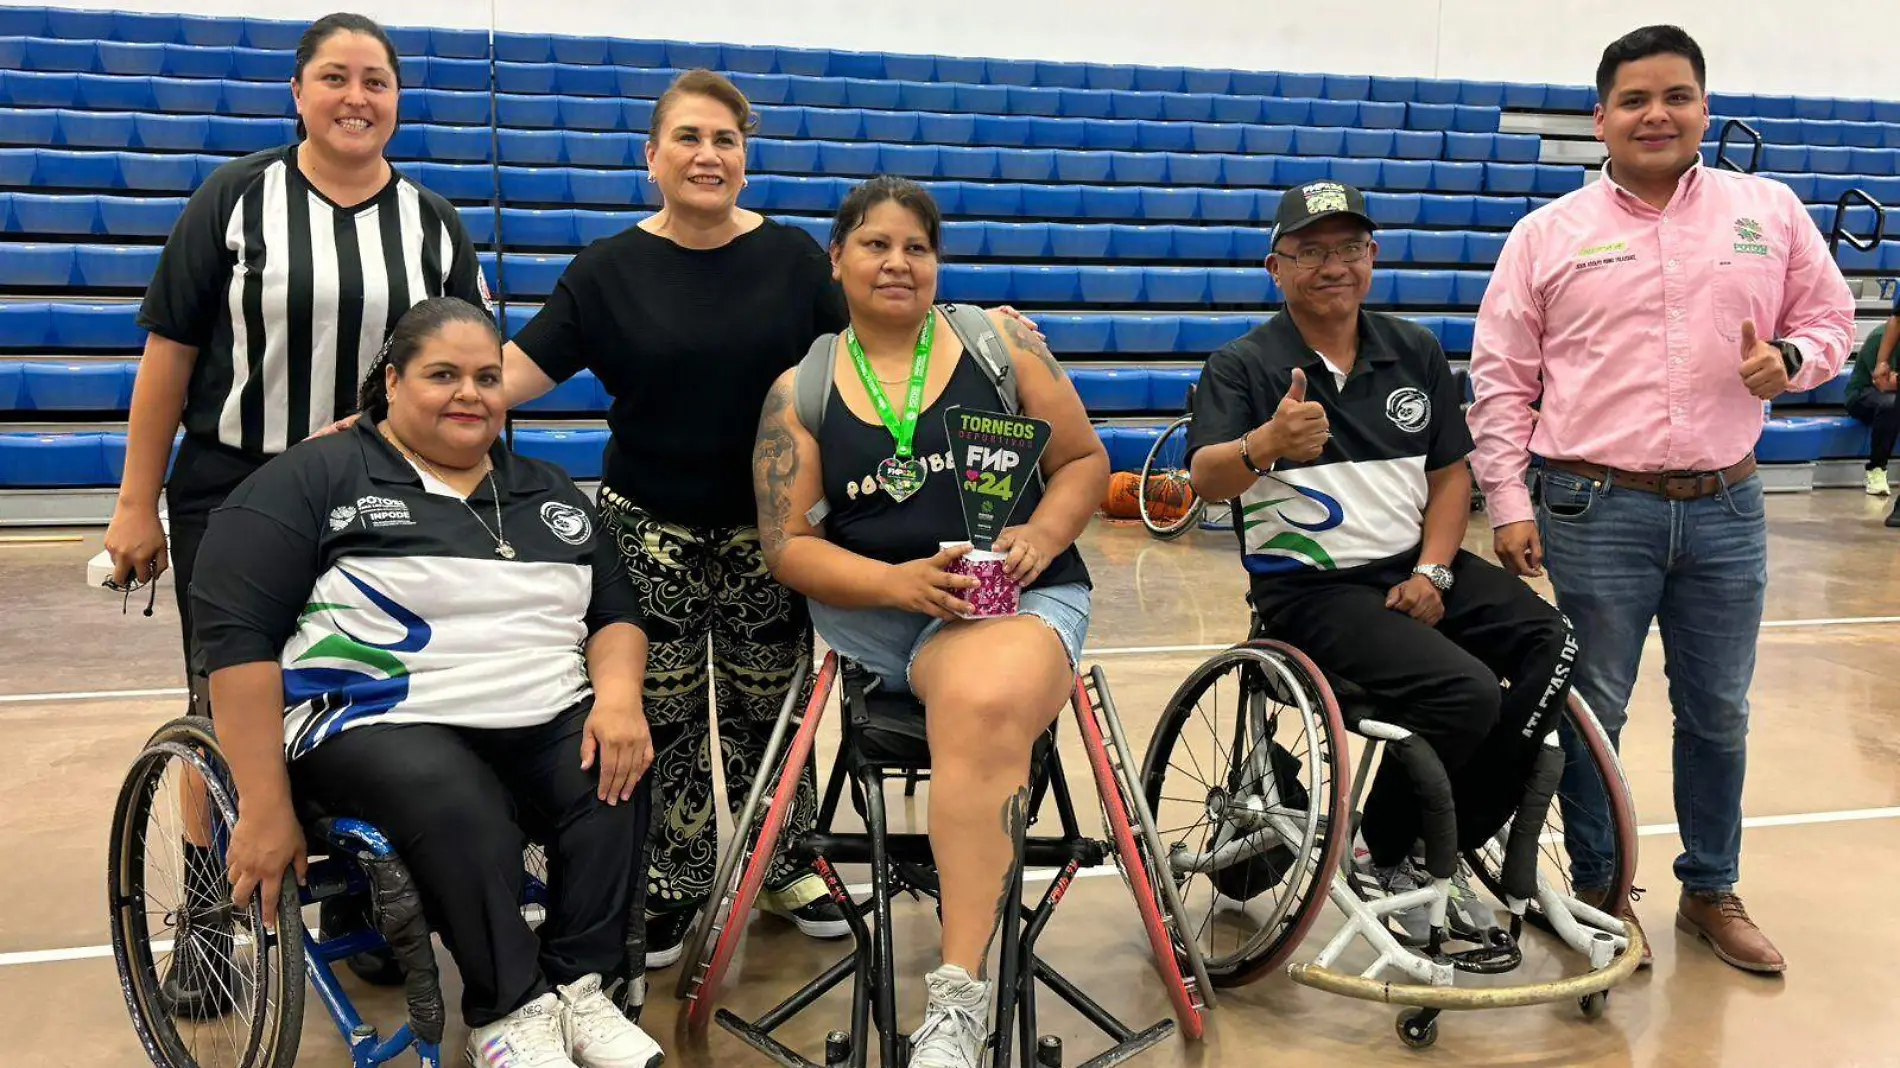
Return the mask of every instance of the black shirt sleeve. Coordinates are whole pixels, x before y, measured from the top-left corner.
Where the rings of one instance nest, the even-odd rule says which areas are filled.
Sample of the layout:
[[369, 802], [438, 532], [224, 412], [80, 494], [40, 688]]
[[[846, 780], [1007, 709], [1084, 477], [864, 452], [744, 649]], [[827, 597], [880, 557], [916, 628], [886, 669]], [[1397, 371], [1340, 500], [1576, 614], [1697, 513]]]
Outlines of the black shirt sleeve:
[[246, 479], [211, 516], [198, 559], [219, 561], [217, 566], [197, 568], [189, 594], [193, 608], [194, 633], [205, 658], [206, 672], [249, 662], [277, 660], [285, 643], [294, 633], [320, 571], [320, 542], [328, 497], [321, 443], [308, 443], [272, 460]]
[[248, 159], [223, 166], [191, 195], [167, 240], [135, 321], [141, 329], [179, 343], [200, 348], [209, 343], [235, 260], [225, 241], [226, 228], [252, 171], [240, 168]]
[[645, 618], [624, 561], [611, 535], [602, 528], [597, 513], [594, 517], [594, 535], [591, 561], [593, 590], [585, 621], [589, 637], [611, 624], [625, 621], [645, 631]]
[[1201, 447], [1230, 442], [1265, 422], [1271, 411], [1256, 385], [1243, 350], [1233, 344], [1214, 352], [1206, 362], [1194, 394], [1187, 446], [1187, 463]]
[[228, 505], [213, 512], [199, 553], [210, 552], [219, 565], [197, 570], [191, 588], [194, 634], [204, 658], [203, 670], [210, 672], [245, 663], [275, 661], [294, 632], [317, 577], [317, 541], [252, 507]]
[[1425, 349], [1431, 393], [1430, 403], [1432, 419], [1426, 461], [1427, 471], [1436, 471], [1463, 459], [1473, 451], [1474, 445], [1463, 408], [1463, 392], [1437, 340], [1426, 333], [1420, 343]]
[[818, 332], [816, 336], [841, 333], [849, 324], [849, 314], [841, 286], [832, 276], [829, 254], [823, 248], [813, 248], [812, 268], [816, 292], [816, 305], [814, 319]]
[[514, 338], [514, 342], [553, 382], [564, 382], [589, 366], [590, 347], [583, 324], [583, 312], [589, 305], [588, 296], [591, 291], [589, 257], [584, 252], [574, 258], [564, 270], [544, 305]]

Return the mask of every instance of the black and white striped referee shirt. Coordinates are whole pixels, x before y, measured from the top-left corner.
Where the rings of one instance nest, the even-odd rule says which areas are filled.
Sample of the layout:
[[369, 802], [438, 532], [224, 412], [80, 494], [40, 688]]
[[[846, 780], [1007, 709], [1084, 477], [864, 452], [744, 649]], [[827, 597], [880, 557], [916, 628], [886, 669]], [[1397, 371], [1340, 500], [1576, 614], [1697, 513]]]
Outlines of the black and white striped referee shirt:
[[354, 208], [339, 207], [310, 185], [297, 166], [295, 144], [255, 153], [220, 166], [192, 196], [168, 239], [137, 320], [144, 330], [198, 349], [184, 413], [185, 433], [261, 458], [281, 452], [354, 409], [358, 386], [390, 331], [409, 306], [445, 294], [489, 306], [474, 247], [451, 205], [395, 170], [383, 190]]

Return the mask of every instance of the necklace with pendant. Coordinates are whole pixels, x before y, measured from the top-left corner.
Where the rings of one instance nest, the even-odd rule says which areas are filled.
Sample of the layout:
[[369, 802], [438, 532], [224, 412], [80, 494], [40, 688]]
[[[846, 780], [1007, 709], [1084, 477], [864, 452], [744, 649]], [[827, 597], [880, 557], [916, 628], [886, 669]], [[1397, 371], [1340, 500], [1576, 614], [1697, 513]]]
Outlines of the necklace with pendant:
[[926, 314], [916, 345], [901, 419], [893, 409], [853, 329], [847, 327], [843, 337], [855, 368], [880, 419], [894, 438], [894, 454], [879, 463], [875, 479], [894, 502], [900, 503], [917, 492], [923, 486], [928, 470], [913, 454], [913, 440], [921, 408], [934, 332], [934, 312], [933, 308]]
[[[507, 560], [516, 559], [516, 551], [504, 536], [499, 492], [494, 482], [493, 467], [491, 462], [485, 476], [494, 500], [496, 524], [492, 530], [464, 496], [457, 498], [496, 543], [495, 551], [498, 556]], [[403, 455], [420, 466], [430, 475], [445, 485], [450, 485], [432, 465], [407, 447], [384, 425], [384, 435]]]

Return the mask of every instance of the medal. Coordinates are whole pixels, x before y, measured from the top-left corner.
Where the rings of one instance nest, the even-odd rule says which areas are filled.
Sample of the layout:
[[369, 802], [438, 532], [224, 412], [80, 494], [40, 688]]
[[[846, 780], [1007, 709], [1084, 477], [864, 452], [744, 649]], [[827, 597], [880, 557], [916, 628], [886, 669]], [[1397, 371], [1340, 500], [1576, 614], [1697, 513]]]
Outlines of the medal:
[[879, 463], [875, 476], [877, 482], [894, 502], [901, 502], [913, 495], [923, 486], [928, 468], [913, 455], [913, 439], [922, 404], [934, 331], [935, 314], [933, 309], [926, 314], [916, 346], [901, 419], [893, 410], [853, 330], [847, 327], [844, 338], [855, 368], [880, 419], [895, 440], [894, 454]]

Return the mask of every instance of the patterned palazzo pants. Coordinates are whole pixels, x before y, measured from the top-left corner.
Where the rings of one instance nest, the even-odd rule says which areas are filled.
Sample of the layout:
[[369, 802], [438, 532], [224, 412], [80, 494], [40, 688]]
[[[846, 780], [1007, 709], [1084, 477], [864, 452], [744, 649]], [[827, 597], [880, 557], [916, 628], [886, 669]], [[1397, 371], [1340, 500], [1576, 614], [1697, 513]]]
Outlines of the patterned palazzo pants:
[[[710, 896], [719, 853], [713, 782], [708, 687], [712, 688], [726, 793], [735, 815], [749, 791], [796, 670], [811, 663], [813, 639], [804, 598], [774, 581], [763, 561], [756, 527], [690, 527], [659, 521], [623, 497], [602, 488], [599, 504], [604, 525], [613, 537], [640, 599], [650, 645], [643, 699], [657, 757], [652, 768], [653, 818], [647, 846], [650, 912], [695, 908]], [[781, 846], [812, 826], [817, 807], [816, 786], [809, 763], [801, 775], [793, 812], [779, 839]], [[766, 890], [782, 889], [805, 873], [780, 855], [766, 880]], [[811, 692], [808, 676], [800, 704]]]

